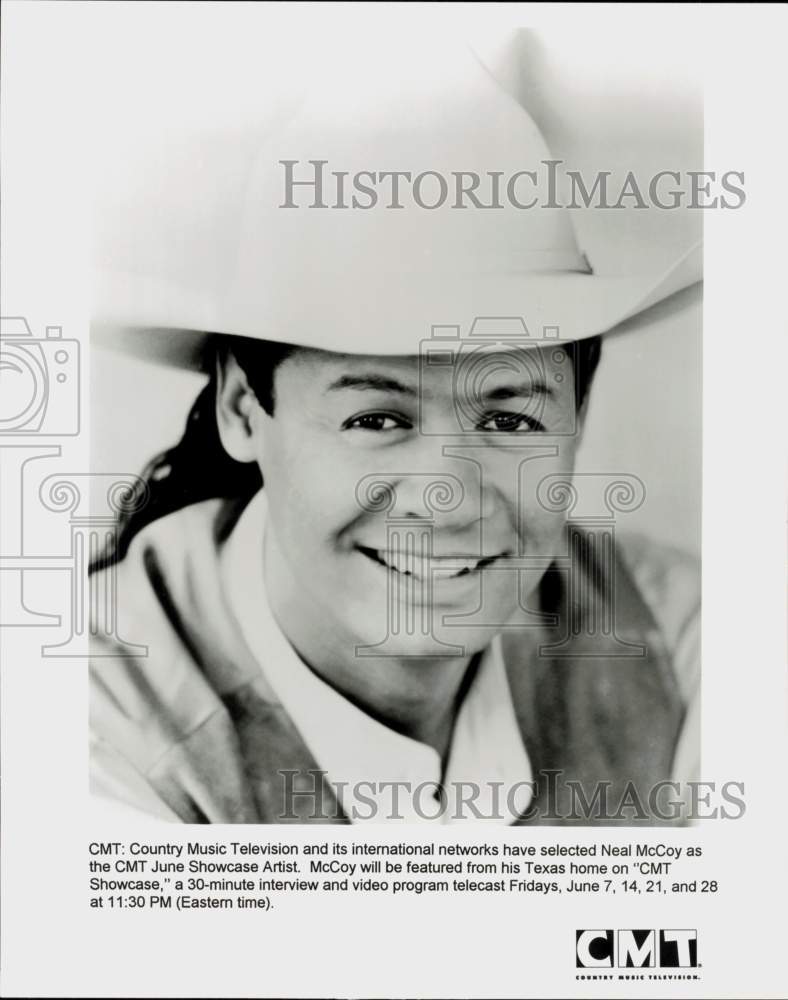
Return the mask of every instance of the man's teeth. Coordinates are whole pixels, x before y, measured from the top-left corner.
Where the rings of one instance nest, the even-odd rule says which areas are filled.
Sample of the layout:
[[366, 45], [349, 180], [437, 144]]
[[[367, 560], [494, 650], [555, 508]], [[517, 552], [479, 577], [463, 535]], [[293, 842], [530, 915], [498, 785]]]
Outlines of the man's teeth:
[[458, 557], [425, 557], [394, 551], [372, 550], [377, 561], [401, 574], [422, 580], [427, 578], [431, 570], [433, 579], [447, 579], [462, 576], [492, 562], [494, 557], [472, 558], [466, 559]]

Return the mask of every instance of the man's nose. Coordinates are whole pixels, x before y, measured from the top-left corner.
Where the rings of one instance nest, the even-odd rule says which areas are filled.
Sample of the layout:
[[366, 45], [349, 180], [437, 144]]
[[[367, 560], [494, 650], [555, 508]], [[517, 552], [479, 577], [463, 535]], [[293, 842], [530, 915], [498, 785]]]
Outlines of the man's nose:
[[444, 441], [435, 438], [420, 443], [420, 447], [409, 451], [407, 463], [401, 462], [398, 469], [374, 477], [382, 491], [388, 491], [385, 500], [388, 517], [395, 519], [419, 519], [432, 522], [437, 528], [456, 531], [474, 525], [482, 519], [486, 506], [484, 502], [482, 469], [478, 461], [444, 453]]

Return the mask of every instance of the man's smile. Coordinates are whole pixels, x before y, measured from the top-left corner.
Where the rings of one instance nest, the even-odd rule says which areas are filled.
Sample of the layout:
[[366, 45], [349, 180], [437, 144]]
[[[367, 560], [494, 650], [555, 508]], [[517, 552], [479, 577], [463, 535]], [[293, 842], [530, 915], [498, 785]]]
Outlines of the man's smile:
[[449, 579], [467, 576], [493, 564], [497, 559], [505, 557], [506, 552], [500, 552], [494, 555], [478, 557], [473, 555], [459, 554], [448, 556], [437, 556], [429, 554], [397, 550], [376, 549], [359, 545], [356, 548], [369, 559], [399, 574], [421, 580], [434, 579]]

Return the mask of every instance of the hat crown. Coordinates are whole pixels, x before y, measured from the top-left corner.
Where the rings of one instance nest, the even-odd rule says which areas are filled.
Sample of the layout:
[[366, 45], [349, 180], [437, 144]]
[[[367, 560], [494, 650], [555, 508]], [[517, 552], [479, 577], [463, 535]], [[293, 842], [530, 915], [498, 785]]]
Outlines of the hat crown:
[[[133, 351], [187, 365], [197, 364], [201, 333], [214, 332], [360, 354], [418, 354], [433, 328], [449, 325], [466, 334], [477, 317], [522, 317], [533, 334], [574, 340], [605, 332], [675, 299], [677, 293], [700, 277], [700, 250], [693, 250], [665, 274], [594, 275], [578, 248], [569, 212], [562, 191], [553, 189], [550, 151], [532, 117], [493, 77], [465, 43], [431, 37], [393, 44], [388, 34], [377, 46], [339, 54], [332, 43], [328, 68], [314, 68], [312, 87], [299, 78], [286, 83], [307, 97], [289, 99], [265, 141], [231, 130], [202, 130], [193, 144], [177, 148], [176, 169], [167, 173], [169, 199], [154, 201], [156, 212], [138, 212], [135, 198], [124, 198], [128, 210], [100, 217], [113, 220], [102, 248], [93, 314], [94, 336], [119, 339]], [[270, 94], [260, 94], [260, 108], [275, 102]]]
[[[237, 323], [249, 325], [243, 313], [255, 307], [248, 294], [277, 296], [295, 280], [333, 281], [350, 274], [355, 282], [375, 281], [375, 276], [455, 277], [584, 269], [569, 216], [564, 209], [545, 207], [557, 200], [545, 162], [552, 158], [538, 127], [523, 108], [496, 83], [467, 47], [446, 45], [394, 51], [387, 45], [376, 62], [368, 52], [343, 64], [310, 93], [289, 122], [265, 143], [251, 172], [237, 257], [227, 292], [226, 307], [240, 310]], [[534, 210], [517, 207], [513, 200], [538, 205]]]

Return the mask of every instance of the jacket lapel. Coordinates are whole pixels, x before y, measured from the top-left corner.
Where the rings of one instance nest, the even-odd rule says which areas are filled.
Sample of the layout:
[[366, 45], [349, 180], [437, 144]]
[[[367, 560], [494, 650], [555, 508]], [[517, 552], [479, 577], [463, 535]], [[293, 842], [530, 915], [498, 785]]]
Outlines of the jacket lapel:
[[[583, 557], [571, 561], [568, 571], [553, 567], [542, 582], [543, 610], [555, 613], [557, 625], [540, 631], [524, 643], [520, 636], [504, 638], [504, 655], [518, 721], [536, 781], [534, 802], [521, 823], [541, 824], [602, 822], [655, 823], [650, 792], [657, 783], [669, 779], [674, 747], [684, 712], [668, 657], [656, 623], [621, 559], [615, 559], [613, 581], [600, 564], [599, 553], [589, 536], [575, 531], [571, 549]], [[582, 585], [568, 579], [568, 573], [582, 574]], [[570, 593], [581, 601], [570, 606]], [[599, 628], [600, 621], [610, 623], [611, 628]]]
[[[219, 501], [180, 511], [182, 534], [174, 552], [172, 534], [151, 525], [148, 543], [128, 555], [121, 568], [153, 610], [138, 607], [134, 619], [145, 627], [128, 637], [151, 645], [148, 659], [119, 657], [94, 663], [93, 714], [98, 737], [115, 746], [184, 822], [348, 823], [329, 784], [296, 727], [278, 701], [244, 641], [221, 589], [216, 539], [220, 522], [225, 532], [226, 509]], [[517, 719], [538, 785], [532, 808], [521, 823], [604, 822], [606, 805], [595, 796], [605, 787], [608, 813], [629, 794], [648, 807], [618, 816], [626, 822], [655, 822], [648, 802], [653, 784], [668, 778], [683, 711], [670, 663], [654, 620], [623, 563], [616, 559], [612, 581], [588, 535], [573, 532], [569, 571], [553, 567], [542, 580], [542, 609], [555, 614], [555, 627], [503, 635], [503, 651]], [[596, 626], [599, 621], [612, 622], [618, 655], [610, 655], [611, 631]], [[591, 806], [586, 815], [575, 815], [583, 800]]]

